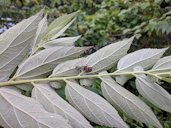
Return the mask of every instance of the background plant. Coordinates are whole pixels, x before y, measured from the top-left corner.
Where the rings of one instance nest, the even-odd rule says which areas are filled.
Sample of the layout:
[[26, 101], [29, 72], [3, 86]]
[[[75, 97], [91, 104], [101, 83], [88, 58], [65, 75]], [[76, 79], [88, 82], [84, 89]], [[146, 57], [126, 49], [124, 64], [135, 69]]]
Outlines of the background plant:
[[141, 0], [137, 1], [133, 0], [97, 0], [81, 0], [83, 1], [75, 0], [53, 0], [49, 1], [43, 0], [35, 0], [31, 1], [25, 0], [19, 0], [13, 1], [7, 0], [9, 1], [1, 2], [1, 19], [6, 17], [11, 18], [11, 21], [7, 21], [3, 19], [1, 23], [5, 28], [11, 25], [7, 23], [10, 22], [14, 23], [18, 22], [22, 19], [27, 17], [36, 12], [41, 8], [45, 8], [50, 12], [49, 19], [51, 20], [65, 13], [70, 13], [81, 9], [81, 14], [79, 15], [77, 20], [77, 24], [74, 24], [72, 28], [65, 34], [70, 35], [68, 36], [81, 34], [82, 36], [81, 40], [76, 43], [81, 46], [86, 45], [96, 45], [92, 51], [94, 51], [103, 46], [110, 43], [111, 41], [115, 41], [122, 38], [129, 37], [136, 34], [138, 41], [134, 41], [134, 47], [135, 49], [143, 47], [159, 47], [170, 44], [170, 13], [169, 15], [171, 2], [170, 1], [160, 0]]
[[[92, 47], [75, 47], [74, 42], [78, 40], [81, 36], [67, 37], [62, 36], [68, 27], [73, 23], [78, 12], [71, 13], [60, 17], [48, 24], [46, 14], [41, 20], [42, 12], [41, 12], [19, 23], [3, 33], [0, 37], [0, 47], [1, 51], [0, 58], [0, 75], [1, 85], [0, 92], [0, 124], [5, 127], [24, 127], [28, 126], [35, 127], [84, 127], [119, 127], [128, 128], [127, 122], [132, 127], [145, 127], [152, 126], [160, 128], [164, 127], [168, 128], [170, 124], [161, 120], [159, 121], [154, 113], [157, 111], [163, 110], [169, 113], [171, 112], [171, 96], [162, 86], [162, 82], [166, 82], [171, 83], [171, 69], [170, 65], [171, 61], [171, 56], [161, 58], [168, 48], [156, 49], [149, 48], [143, 49], [127, 54], [128, 51], [135, 37], [127, 38], [109, 45], [87, 56], [82, 54]], [[126, 83], [130, 78], [135, 78], [134, 82], [131, 86], [139, 92], [133, 93], [126, 89]], [[138, 123], [132, 123], [134, 119]], [[63, 100], [59, 95], [64, 96]], [[98, 88], [93, 91], [94, 87]]]

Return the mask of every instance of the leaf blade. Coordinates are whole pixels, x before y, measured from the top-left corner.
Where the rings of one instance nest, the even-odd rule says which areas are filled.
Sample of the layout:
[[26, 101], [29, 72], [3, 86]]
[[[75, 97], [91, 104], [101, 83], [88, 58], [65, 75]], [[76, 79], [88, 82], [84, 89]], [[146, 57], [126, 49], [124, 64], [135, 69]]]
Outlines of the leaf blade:
[[42, 47], [47, 48], [49, 48], [59, 46], [74, 46], [74, 43], [82, 36], [77, 36], [73, 37], [65, 37], [52, 40], [49, 41], [45, 43]]
[[57, 114], [61, 115], [68, 120], [71, 126], [77, 128], [93, 128], [89, 123], [78, 111], [65, 101], [51, 88], [50, 88], [48, 84], [34, 84], [34, 88], [32, 92], [32, 97], [41, 103], [47, 111], [54, 113], [59, 113]]
[[0, 89], [0, 100], [2, 104], [1, 103], [0, 114], [1, 112], [0, 117], [4, 120], [5, 120], [8, 126], [13, 127], [19, 128], [30, 127], [38, 128], [45, 127], [51, 127], [49, 128], [57, 127], [64, 128], [68, 127], [71, 128], [67, 123], [67, 121], [63, 118], [60, 116], [56, 114], [49, 113], [45, 111], [42, 105], [41, 105], [33, 99], [22, 95], [16, 89], [12, 87], [3, 87], [1, 88]]
[[26, 79], [36, 77], [42, 77], [53, 70], [56, 66], [58, 64], [64, 61], [76, 58], [78, 57], [88, 49], [90, 48], [88, 47], [64, 47], [60, 46], [62, 47], [49, 48], [41, 51], [27, 59], [26, 61], [19, 66], [19, 68], [16, 73], [15, 78]]
[[138, 50], [127, 55], [120, 59], [120, 61], [118, 63], [117, 67], [119, 71], [132, 71], [134, 67], [139, 66], [144, 67], [142, 68], [147, 69], [153, 66], [160, 58], [168, 48], [158, 49], [154, 49], [146, 48], [148, 49], [144, 49]]
[[144, 76], [137, 76], [136, 79], [136, 87], [139, 93], [153, 104], [158, 107], [161, 108], [161, 109], [171, 113], [171, 95], [169, 93], [156, 83], [151, 81], [150, 80], [148, 77]]
[[154, 125], [154, 126], [162, 128], [162, 126], [161, 125], [152, 111], [147, 105], [136, 96], [128, 91], [124, 88], [118, 84], [110, 77], [102, 77], [101, 80], [102, 80], [101, 87], [103, 96], [114, 106], [123, 112], [130, 118], [137, 120], [137, 121], [145, 123], [149, 125]]
[[[137, 51], [130, 53], [120, 59], [117, 65], [117, 67], [118, 71], [122, 72], [123, 71], [133, 71], [134, 68], [138, 66], [140, 66], [144, 69], [146, 70], [152, 67], [160, 58], [168, 48], [158, 49], [153, 49], [147, 48], [145, 49], [137, 50]], [[133, 77], [129, 76], [117, 76], [116, 79], [118, 83], [122, 85], [127, 82], [127, 80]]]
[[53, 77], [56, 76], [64, 76], [79, 75], [77, 74], [81, 73], [82, 68], [84, 65], [84, 58], [77, 58], [79, 59], [69, 60], [58, 65], [57, 65], [53, 71], [51, 76]]
[[41, 13], [36, 14], [36, 15], [24, 20], [16, 25], [9, 29], [1, 35], [0, 36], [0, 66], [0, 81], [5, 81], [9, 79], [9, 77], [18, 65], [24, 58], [25, 56], [28, 52], [29, 46], [31, 42], [36, 31], [36, 29], [41, 17]]
[[108, 69], [115, 64], [116, 64], [117, 61], [126, 54], [134, 38], [135, 37], [132, 37], [128, 39], [125, 39], [116, 43], [112, 44], [109, 45], [88, 56], [85, 59], [85, 65], [90, 66], [88, 67], [92, 67], [92, 69], [91, 73], [93, 73]]
[[65, 91], [66, 97], [73, 106], [82, 113], [85, 117], [91, 121], [101, 125], [112, 127], [128, 128], [126, 127], [128, 127], [126, 123], [122, 120], [115, 109], [106, 101], [101, 97], [95, 93], [92, 92], [86, 89], [85, 89], [76, 83], [72, 81], [67, 81], [67, 86], [65, 87]]
[[74, 16], [75, 18], [78, 14], [78, 12], [75, 12], [73, 13], [61, 16], [52, 22], [48, 27], [46, 33], [47, 38], [48, 36], [48, 40], [52, 40], [60, 36], [69, 26], [73, 23], [75, 19]]
[[171, 63], [171, 56], [168, 56], [164, 57], [157, 61], [156, 63], [151, 70], [153, 72], [167, 72], [171, 71], [171, 65], [170, 67]]
[[45, 33], [45, 32], [47, 28], [47, 23], [48, 25], [47, 20], [47, 13], [42, 20], [40, 22], [38, 26], [38, 29], [37, 29], [35, 37], [33, 41], [32, 52], [33, 53], [34, 53], [36, 48], [37, 48], [39, 43], [40, 43], [41, 39]]

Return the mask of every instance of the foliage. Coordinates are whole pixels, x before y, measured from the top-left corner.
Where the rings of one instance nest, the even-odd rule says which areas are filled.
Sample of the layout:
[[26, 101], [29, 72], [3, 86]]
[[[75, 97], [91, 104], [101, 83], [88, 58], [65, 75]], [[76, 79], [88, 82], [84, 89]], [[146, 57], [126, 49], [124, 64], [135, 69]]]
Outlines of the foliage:
[[[167, 0], [132, 0], [86, 0], [53, 0], [49, 1], [45, 0], [35, 0], [31, 1], [25, 0], [19, 0], [13, 1], [7, 0], [10, 2], [6, 2], [6, 6], [3, 5], [1, 13], [2, 17], [9, 17], [16, 22], [20, 21], [21, 19], [25, 18], [34, 13], [42, 8], [44, 8], [50, 12], [49, 19], [51, 20], [66, 13], [70, 13], [81, 9], [81, 14], [78, 16], [77, 23], [72, 26], [65, 34], [69, 36], [74, 35], [82, 35], [81, 39], [76, 44], [81, 46], [86, 45], [96, 45], [93, 50], [93, 51], [113, 41], [117, 41], [118, 39], [122, 39], [126, 37], [130, 37], [131, 35], [135, 35], [138, 40], [134, 44], [135, 46], [146, 47], [150, 47], [156, 45], [167, 45], [170, 41], [169, 35], [171, 30], [170, 7], [171, 3]], [[27, 11], [31, 9], [33, 11]]]
[[[127, 38], [104, 47], [94, 53], [87, 56], [82, 54], [92, 47], [75, 47], [74, 42], [80, 37], [60, 37], [73, 22], [78, 13], [76, 12], [66, 15], [61, 16], [53, 21], [48, 25], [47, 20], [47, 14], [42, 19], [42, 12], [33, 16], [20, 22], [0, 35], [0, 47], [1, 51], [0, 58], [0, 82], [0, 123], [4, 128], [13, 127], [19, 128], [28, 127], [35, 127], [68, 128], [72, 127], [77, 128], [107, 127], [128, 128], [128, 124], [134, 127], [155, 127], [160, 128], [169, 126], [169, 121], [164, 123], [160, 119], [160, 123], [154, 112], [162, 110], [171, 113], [171, 96], [162, 86], [161, 82], [166, 82], [171, 83], [171, 56], [162, 57], [165, 52], [168, 48], [157, 49], [155, 48], [147, 48], [135, 51], [131, 53], [127, 53], [135, 37]], [[139, 95], [132, 93], [123, 86], [120, 85], [135, 77], [135, 83], [134, 87], [138, 91]], [[138, 122], [136, 123], [131, 123], [130, 119]], [[114, 72], [110, 70], [115, 67]], [[63, 95], [63, 99], [59, 94]], [[31, 92], [30, 97], [28, 92]]]

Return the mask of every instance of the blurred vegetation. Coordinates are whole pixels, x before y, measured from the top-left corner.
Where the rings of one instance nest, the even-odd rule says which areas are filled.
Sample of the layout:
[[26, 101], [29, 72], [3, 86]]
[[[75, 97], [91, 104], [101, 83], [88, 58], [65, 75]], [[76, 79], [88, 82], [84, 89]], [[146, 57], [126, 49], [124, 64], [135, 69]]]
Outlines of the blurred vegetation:
[[[171, 45], [171, 0], [0, 0], [0, 26], [1, 30], [6, 30], [14, 24], [29, 16], [34, 14], [39, 11], [43, 8], [49, 13], [49, 19], [51, 20], [66, 13], [70, 13], [75, 11], [80, 10], [80, 14], [77, 19], [77, 20], [66, 33], [64, 36], [77, 35], [82, 35], [82, 38], [78, 41], [76, 45], [83, 46], [87, 46], [92, 45], [94, 46], [90, 53], [95, 51], [100, 48], [110, 43], [114, 42], [123, 38], [133, 36], [131, 35], [136, 35], [136, 39], [131, 49], [133, 50], [145, 47], [166, 47]], [[171, 128], [171, 114], [162, 111], [150, 105], [153, 109], [155, 113], [164, 126], [164, 128]], [[145, 125], [123, 117], [132, 128], [148, 128]], [[136, 95], [135, 83], [131, 81], [126, 83], [125, 87]], [[99, 83], [94, 83], [91, 87], [92, 90], [99, 91]], [[171, 93], [171, 89], [169, 85], [165, 84], [162, 86]], [[100, 128], [102, 127], [96, 126], [96, 128]], [[4, 31], [0, 31], [1, 34]]]
[[97, 46], [93, 49], [95, 50], [107, 44], [123, 38], [128, 37], [135, 34], [138, 40], [139, 41], [135, 41], [134, 46], [137, 47], [159, 47], [165, 45], [169, 45], [171, 38], [170, 34], [171, 32], [171, 0], [0, 0], [0, 9], [1, 7], [0, 16], [0, 27], [5, 29], [11, 26], [11, 22], [16, 23], [25, 18], [44, 8], [49, 12], [49, 17], [52, 19], [57, 17], [66, 13], [70, 13], [79, 10], [81, 10], [76, 22], [67, 32], [66, 35], [77, 35], [82, 34], [82, 39], [78, 43], [78, 45], [92, 45]]

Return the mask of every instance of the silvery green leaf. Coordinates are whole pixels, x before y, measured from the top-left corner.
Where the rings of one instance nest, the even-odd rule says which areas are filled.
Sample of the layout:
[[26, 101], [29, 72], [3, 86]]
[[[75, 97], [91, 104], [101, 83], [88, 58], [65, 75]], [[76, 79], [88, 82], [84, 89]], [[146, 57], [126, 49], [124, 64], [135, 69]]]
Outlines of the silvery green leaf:
[[[118, 71], [122, 72], [123, 71], [133, 71], [134, 67], [139, 66], [140, 66], [146, 70], [150, 68], [157, 62], [167, 49], [168, 48], [159, 49], [155, 49], [147, 48], [145, 49], [137, 50], [137, 51], [130, 53], [121, 58], [118, 63], [117, 66]], [[116, 80], [117, 80], [118, 83], [122, 85], [123, 85], [126, 81], [133, 77], [130, 76], [117, 76]], [[120, 82], [123, 78], [125, 80], [121, 82]]]
[[46, 37], [47, 35], [48, 40], [52, 40], [58, 37], [65, 32], [66, 29], [74, 22], [75, 18], [78, 13], [79, 12], [75, 12], [73, 13], [61, 16], [52, 22], [48, 27], [46, 33]]
[[28, 52], [29, 47], [33, 39], [35, 32], [36, 34], [36, 29], [41, 18], [41, 13], [36, 14], [36, 15], [22, 21], [9, 29], [2, 34], [0, 36], [0, 76], [0, 81], [6, 81], [8, 80], [10, 75], [12, 74], [15, 69], [24, 58], [25, 56]]
[[25, 84], [27, 83], [23, 84], [15, 85], [17, 88], [23, 90], [27, 92], [31, 92], [33, 88], [32, 84]]
[[33, 41], [32, 52], [34, 52], [34, 51], [38, 46], [38, 45], [40, 42], [47, 28], [47, 15], [44, 16], [44, 17], [40, 22], [38, 26], [38, 28], [36, 32], [36, 34]]
[[148, 125], [153, 125], [158, 128], [162, 128], [162, 126], [161, 125], [152, 111], [147, 105], [136, 96], [118, 84], [110, 77], [101, 77], [102, 82], [101, 85], [102, 93], [105, 98], [116, 108], [117, 108], [123, 112], [130, 118], [131, 118], [140, 122], [142, 122]]
[[133, 36], [132, 38], [126, 39], [123, 40], [109, 45], [88, 56], [86, 57], [85, 61], [85, 65], [89, 65], [87, 66], [92, 67], [92, 69], [91, 73], [99, 72], [100, 71], [111, 68], [111, 66], [115, 65], [118, 60], [125, 55], [130, 47], [131, 44], [134, 38]]
[[48, 112], [56, 113], [63, 116], [64, 118], [68, 120], [69, 124], [74, 128], [93, 128], [87, 120], [73, 107], [59, 96], [48, 84], [34, 84], [34, 88], [32, 92], [32, 97], [41, 103]]
[[98, 95], [80, 86], [80, 85], [73, 81], [66, 81], [67, 83], [65, 90], [66, 97], [71, 104], [78, 110], [89, 120], [97, 124], [104, 126], [121, 128], [125, 128], [129, 127], [127, 125], [118, 114], [118, 113], [108, 102]]
[[126, 55], [122, 58], [119, 61], [117, 67], [119, 72], [120, 71], [133, 71], [133, 68], [137, 66], [140, 66], [144, 68], [145, 70], [148, 69], [154, 65], [160, 58], [168, 48], [159, 49], [155, 49], [148, 48], [144, 49], [138, 50], [137, 51], [130, 53]]
[[17, 90], [13, 87], [1, 87], [0, 90], [0, 101], [1, 105], [0, 110], [0, 120], [2, 119], [3, 124], [2, 125], [6, 127], [4, 128], [27, 128], [25, 127], [34, 128], [71, 128], [71, 127], [65, 119], [61, 116], [57, 114], [46, 112], [42, 105], [32, 98], [24, 96]]
[[156, 83], [151, 81], [147, 76], [143, 75], [138, 75], [136, 78], [136, 87], [139, 93], [153, 104], [158, 107], [161, 108], [161, 109], [171, 113], [171, 95], [159, 85]]
[[88, 49], [90, 48], [88, 47], [65, 47], [59, 46], [61, 47], [50, 48], [43, 50], [34, 55], [29, 57], [25, 62], [20, 65], [14, 77], [14, 79], [27, 79], [35, 77], [43, 77], [46, 73], [46, 75], [53, 70], [56, 66], [58, 64], [64, 61], [76, 58], [78, 57]]
[[171, 56], [167, 56], [165, 57], [164, 57], [157, 61], [156, 63], [151, 70], [153, 72], [170, 72], [171, 70]]
[[64, 62], [59, 64], [60, 65], [57, 65], [53, 71], [53, 72], [51, 76], [53, 77], [54, 76], [66, 76], [79, 75], [77, 74], [81, 73], [84, 63], [84, 58], [77, 58], [79, 59], [69, 60]]
[[115, 76], [115, 79], [117, 82], [118, 83], [121, 85], [123, 85], [130, 79], [134, 77], [131, 75], [123, 75], [121, 76]]
[[45, 43], [43, 43], [45, 44], [41, 47], [48, 48], [59, 46], [74, 46], [74, 43], [82, 36], [76, 36], [74, 37], [65, 37], [52, 40], [49, 41]]
[[80, 85], [86, 86], [90, 86], [94, 83], [94, 79], [89, 79], [91, 78], [87, 79], [80, 79]]
[[57, 89], [63, 87], [61, 86], [65, 86], [65, 83], [61, 81], [53, 81], [49, 82], [49, 85], [53, 88]]
[[64, 27], [57, 33], [56, 34], [56, 30], [51, 30], [53, 31], [49, 32], [47, 36], [51, 38], [47, 38], [50, 40], [53, 40], [57, 38], [63, 34], [72, 24], [76, 19], [75, 17], [74, 19], [73, 19]]

